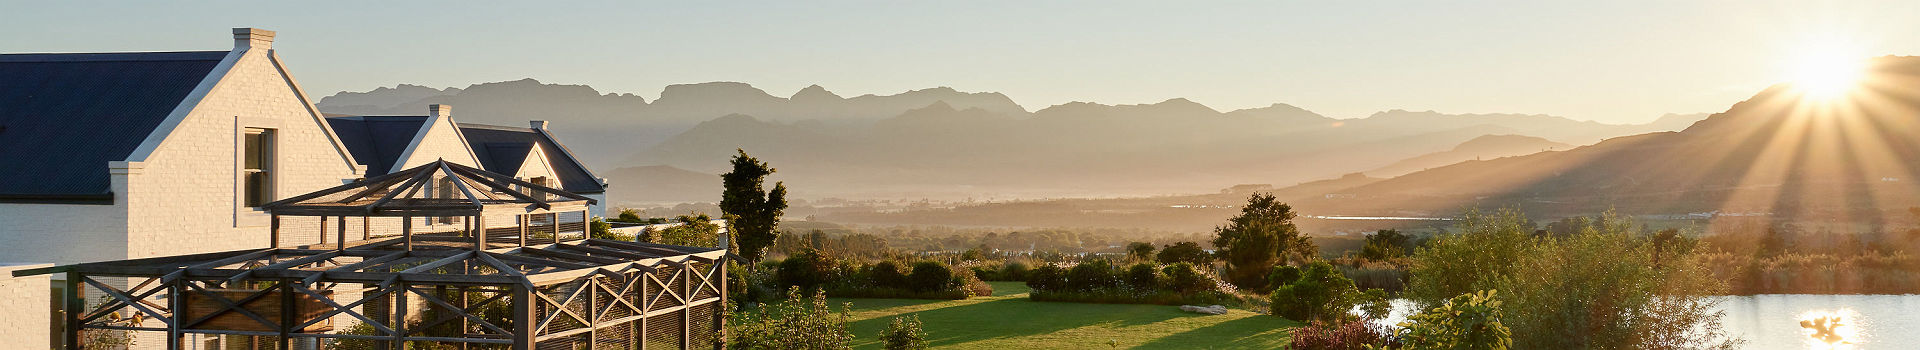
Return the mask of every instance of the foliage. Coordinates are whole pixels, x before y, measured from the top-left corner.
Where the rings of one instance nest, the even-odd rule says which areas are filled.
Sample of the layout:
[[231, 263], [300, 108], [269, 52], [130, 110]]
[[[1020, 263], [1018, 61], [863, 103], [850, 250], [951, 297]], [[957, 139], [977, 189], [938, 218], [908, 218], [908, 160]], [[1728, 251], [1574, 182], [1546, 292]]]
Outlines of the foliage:
[[719, 205], [729, 222], [731, 231], [736, 238], [739, 256], [752, 263], [761, 260], [767, 247], [773, 244], [777, 236], [775, 231], [779, 218], [787, 207], [786, 189], [783, 183], [777, 183], [771, 191], [763, 191], [762, 187], [765, 177], [775, 172], [774, 168], [748, 155], [742, 150], [737, 150], [738, 154], [731, 160], [732, 170], [722, 175], [724, 188], [722, 200]]
[[1066, 277], [1066, 270], [1056, 265], [1046, 264], [1033, 271], [1025, 283], [1030, 289], [1038, 291], [1045, 290], [1063, 290], [1067, 288]]
[[911, 272], [907, 277], [909, 284], [909, 289], [919, 292], [927, 292], [947, 289], [954, 280], [955, 275], [953, 270], [945, 264], [933, 261], [921, 261], [914, 264]]
[[1270, 297], [1271, 303], [1270, 312], [1275, 315], [1295, 320], [1314, 320], [1341, 321], [1353, 318], [1349, 311], [1357, 306], [1365, 310], [1369, 319], [1382, 317], [1389, 307], [1383, 291], [1376, 289], [1363, 292], [1355, 288], [1352, 282], [1326, 262], [1317, 261], [1295, 271], [1294, 267], [1286, 267], [1276, 270], [1273, 283], [1278, 285]]
[[647, 219], [642, 218], [637, 210], [628, 208], [619, 211], [616, 217], [608, 220], [613, 222], [636, 223], [650, 223]]
[[838, 263], [832, 256], [810, 249], [781, 261], [776, 276], [776, 281], [783, 286], [790, 286], [808, 293], [819, 291], [820, 287], [833, 277]]
[[1286, 349], [1307, 350], [1363, 350], [1372, 347], [1389, 348], [1399, 345], [1392, 335], [1392, 330], [1387, 326], [1359, 319], [1348, 319], [1343, 321], [1314, 321], [1303, 327], [1294, 329], [1289, 332], [1292, 338]]
[[[82, 349], [91, 350], [122, 349], [130, 348], [136, 345], [138, 337], [130, 330], [102, 329], [83, 329], [80, 334]], [[124, 327], [137, 327], [142, 325], [147, 318], [146, 314], [137, 312], [124, 315], [116, 312], [108, 314], [101, 318], [101, 322], [108, 325]], [[115, 301], [110, 297], [101, 297], [95, 304], [103, 304]], [[85, 308], [89, 311], [93, 308]]]
[[1027, 263], [1015, 261], [1003, 264], [998, 272], [998, 280], [1011, 281], [1023, 281], [1027, 280], [1031, 272], [1031, 268]]
[[873, 285], [881, 287], [909, 289], [910, 285], [908, 281], [908, 275], [902, 272], [902, 267], [894, 261], [889, 260], [887, 261], [881, 261], [869, 266], [868, 269]]
[[648, 233], [646, 241], [656, 243], [685, 246], [700, 247], [712, 247], [717, 245], [721, 228], [718, 224], [712, 223], [712, 219], [706, 214], [682, 215], [674, 219], [679, 225], [661, 230], [657, 233]]
[[1288, 204], [1280, 203], [1272, 194], [1256, 193], [1251, 196], [1239, 215], [1231, 219], [1228, 225], [1216, 228], [1216, 236], [1212, 242], [1219, 255], [1227, 264], [1226, 276], [1228, 281], [1243, 289], [1264, 290], [1269, 288], [1266, 274], [1272, 267], [1289, 261], [1304, 262], [1318, 256], [1317, 250], [1305, 235], [1300, 232], [1292, 221], [1296, 215]]
[[729, 324], [731, 338], [728, 347], [735, 349], [850, 349], [854, 336], [849, 326], [848, 310], [852, 308], [849, 302], [837, 313], [831, 311], [824, 293], [814, 293], [811, 298], [803, 298], [800, 289], [796, 287], [789, 291], [789, 297], [785, 302], [768, 304], [756, 312], [738, 312], [733, 314], [734, 319]]
[[1163, 264], [1187, 263], [1195, 265], [1207, 265], [1211, 263], [1213, 259], [1212, 255], [1199, 246], [1196, 242], [1184, 241], [1174, 244], [1165, 246], [1157, 255], [1157, 261]]
[[1725, 289], [1694, 252], [1692, 240], [1677, 236], [1640, 233], [1627, 219], [1616, 217], [1583, 221], [1589, 225], [1568, 230], [1567, 234], [1532, 235], [1530, 221], [1511, 210], [1491, 217], [1476, 212], [1463, 219], [1464, 233], [1439, 238], [1415, 254], [1412, 283], [1405, 296], [1425, 307], [1441, 306], [1446, 300], [1478, 290], [1499, 290], [1504, 323], [1514, 333], [1513, 346], [1521, 348], [1726, 348], [1737, 344], [1724, 335], [1712, 297]]
[[1121, 286], [1121, 279], [1117, 274], [1111, 262], [1103, 259], [1093, 259], [1081, 263], [1068, 270], [1067, 276], [1067, 286], [1069, 290], [1084, 291], [1090, 291], [1116, 288]]
[[1412, 236], [1400, 233], [1396, 230], [1389, 229], [1378, 231], [1366, 237], [1366, 242], [1360, 255], [1369, 260], [1379, 261], [1410, 255], [1412, 247], [1411, 242]]
[[631, 236], [612, 232], [610, 224], [600, 217], [593, 217], [589, 224], [591, 238], [598, 239], [629, 241], [634, 240]]
[[1400, 324], [1402, 330], [1394, 336], [1408, 349], [1504, 350], [1513, 346], [1512, 332], [1502, 322], [1501, 302], [1495, 299], [1495, 290], [1488, 291], [1465, 294], [1452, 298], [1429, 310], [1408, 317], [1408, 321]]
[[927, 335], [918, 316], [910, 315], [903, 317], [895, 317], [886, 330], [881, 333], [880, 338], [884, 344], [884, 348], [888, 350], [919, 350], [928, 348]]
[[1158, 272], [1154, 265], [1147, 263], [1140, 263], [1132, 266], [1127, 270], [1124, 281], [1128, 288], [1140, 291], [1151, 291], [1159, 288]]
[[1153, 244], [1144, 242], [1129, 242], [1126, 247], [1127, 257], [1132, 261], [1153, 261], [1155, 248]]
[[1163, 285], [1166, 289], [1177, 293], [1186, 294], [1215, 289], [1218, 285], [1212, 278], [1201, 273], [1190, 264], [1182, 262], [1168, 265], [1161, 269]]

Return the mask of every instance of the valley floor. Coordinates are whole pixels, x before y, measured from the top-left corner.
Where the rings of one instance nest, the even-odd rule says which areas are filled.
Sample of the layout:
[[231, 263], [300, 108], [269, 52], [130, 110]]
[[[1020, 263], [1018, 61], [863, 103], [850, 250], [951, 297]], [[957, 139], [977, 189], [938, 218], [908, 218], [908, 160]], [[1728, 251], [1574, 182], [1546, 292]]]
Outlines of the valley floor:
[[842, 303], [851, 302], [856, 349], [879, 349], [882, 345], [877, 337], [896, 316], [917, 315], [923, 323], [932, 347], [938, 349], [1097, 349], [1122, 348], [1171, 349], [1274, 349], [1284, 345], [1290, 340], [1286, 330], [1302, 325], [1298, 322], [1236, 309], [1225, 315], [1205, 315], [1182, 312], [1173, 306], [1034, 302], [1027, 298], [1028, 288], [1020, 282], [991, 282], [995, 292], [993, 296], [954, 301], [838, 298], [831, 299], [831, 305], [837, 309]]

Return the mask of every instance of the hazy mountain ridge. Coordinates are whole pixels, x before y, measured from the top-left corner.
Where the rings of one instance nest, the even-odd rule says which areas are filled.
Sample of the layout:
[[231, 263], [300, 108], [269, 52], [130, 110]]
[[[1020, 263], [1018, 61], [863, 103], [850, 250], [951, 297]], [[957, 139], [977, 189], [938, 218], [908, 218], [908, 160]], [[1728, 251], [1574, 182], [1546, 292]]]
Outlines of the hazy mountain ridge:
[[[942, 87], [884, 95], [842, 96], [815, 84], [782, 98], [744, 83], [722, 82], [670, 85], [653, 102], [632, 94], [604, 93], [588, 86], [552, 84], [524, 79], [437, 90], [409, 85], [326, 97], [318, 104], [324, 112], [344, 114], [421, 114], [430, 103], [453, 104], [456, 117], [465, 122], [518, 125], [529, 119], [551, 120], [554, 132], [596, 170], [661, 164], [701, 173], [718, 173], [737, 147], [780, 165], [781, 173], [811, 186], [796, 186], [796, 195], [827, 196], [880, 195], [897, 192], [966, 196], [991, 193], [1020, 196], [1126, 195], [1192, 193], [1237, 183], [1283, 183], [1326, 178], [1380, 167], [1414, 156], [1443, 151], [1482, 135], [1511, 134], [1577, 139], [1624, 135], [1658, 127], [1596, 123], [1542, 115], [1502, 114], [1449, 114], [1392, 110], [1357, 119], [1334, 119], [1286, 103], [1225, 112], [1181, 97], [1151, 104], [1111, 105], [1079, 101], [1030, 111], [1000, 93], [959, 91]], [[647, 180], [614, 178], [617, 183]]]
[[[1920, 159], [1920, 122], [1910, 116], [1920, 113], [1920, 92], [1908, 87], [1920, 82], [1920, 57], [1885, 57], [1876, 60], [1867, 84], [1848, 102], [1830, 102], [1808, 97], [1788, 84], [1776, 85], [1678, 132], [1662, 132], [1609, 139], [1593, 145], [1566, 150], [1463, 163], [1427, 170], [1341, 191], [1358, 197], [1352, 201], [1330, 200], [1307, 204], [1334, 211], [1373, 213], [1392, 210], [1447, 212], [1467, 206], [1517, 206], [1548, 213], [1588, 213], [1611, 209], [1632, 213], [1685, 213], [1714, 211], [1854, 222], [1875, 222], [1884, 210], [1900, 210], [1920, 203], [1920, 190], [1904, 182], [1914, 180]], [[1851, 103], [1849, 107], [1822, 106], [1831, 103]]]
[[1366, 171], [1367, 176], [1384, 177], [1394, 177], [1422, 170], [1473, 160], [1488, 159], [1522, 155], [1571, 147], [1571, 145], [1552, 141], [1544, 138], [1521, 135], [1496, 135], [1490, 134], [1469, 140], [1446, 151], [1427, 154], [1399, 161], [1384, 167]]

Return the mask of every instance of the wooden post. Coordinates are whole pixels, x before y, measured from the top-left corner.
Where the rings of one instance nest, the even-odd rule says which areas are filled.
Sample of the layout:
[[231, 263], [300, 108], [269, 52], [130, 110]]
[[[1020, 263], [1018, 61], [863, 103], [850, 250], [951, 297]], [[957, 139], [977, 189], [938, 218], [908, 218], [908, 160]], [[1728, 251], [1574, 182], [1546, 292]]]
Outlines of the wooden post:
[[725, 307], [729, 301], [728, 296], [728, 288], [726, 288], [727, 274], [728, 273], [727, 264], [728, 258], [723, 254], [720, 259], [715, 259], [716, 268], [718, 271], [718, 277], [721, 282], [716, 284], [719, 291], [719, 304], [714, 307], [715, 311], [713, 317], [715, 318], [714, 329], [715, 335], [718, 340], [713, 348], [716, 350], [722, 350], [726, 348], [726, 334], [724, 334], [726, 319], [721, 309]]
[[188, 306], [183, 300], [186, 294], [181, 291], [186, 287], [178, 280], [164, 283], [161, 287], [167, 288], [170, 318], [167, 322], [169, 335], [168, 350], [181, 350], [185, 348], [184, 342], [185, 335], [181, 328], [184, 326], [186, 310]]
[[484, 217], [481, 215], [474, 215], [473, 218], [474, 225], [476, 228], [475, 232], [476, 240], [476, 250], [484, 250], [488, 248], [487, 239], [486, 228], [484, 224]]
[[513, 294], [511, 307], [513, 316], [514, 337], [513, 350], [534, 350], [536, 343], [534, 311], [538, 301], [532, 296], [535, 292], [529, 284], [513, 284], [510, 289]]
[[552, 244], [560, 244], [560, 224], [557, 211], [556, 213], [549, 213], [550, 221], [550, 225], [552, 237]]
[[362, 240], [366, 240], [370, 239], [370, 216], [363, 216], [362, 219], [363, 226], [362, 229]]
[[404, 282], [394, 283], [395, 293], [395, 302], [391, 305], [395, 315], [390, 323], [389, 327], [395, 331], [392, 341], [394, 350], [405, 350], [407, 347], [405, 340], [406, 335], [408, 332], [406, 328], [408, 308], [408, 285]]
[[276, 214], [270, 216], [270, 248], [278, 248], [280, 239], [280, 216]]
[[[696, 286], [692, 280], [692, 276], [700, 272], [690, 262], [681, 266], [682, 271], [682, 289], [681, 294], [685, 300], [685, 305], [690, 304], [695, 301], [693, 291]], [[680, 311], [682, 324], [681, 328], [683, 332], [680, 349], [692, 349], [691, 328], [691, 312], [695, 309], [690, 306], [685, 306]]]
[[347, 231], [346, 216], [337, 217], [339, 222], [337, 230], [337, 238], [338, 250], [343, 251], [346, 246], [346, 233]]
[[80, 317], [85, 311], [85, 300], [80, 290], [83, 285], [80, 281], [85, 275], [75, 272], [66, 272], [66, 281], [63, 281], [65, 290], [65, 312], [63, 312], [65, 320], [64, 335], [65, 350], [82, 350], [83, 346], [80, 342], [81, 325]]
[[411, 216], [402, 216], [403, 220], [403, 250], [412, 252], [413, 248], [411, 232], [412, 225]]
[[320, 223], [318, 232], [319, 240], [319, 244], [325, 244], [328, 230], [328, 216], [319, 216]]
[[530, 214], [519, 214], [515, 216], [518, 223], [519, 235], [519, 246], [523, 247], [527, 246], [528, 240], [528, 222], [530, 218]]
[[586, 282], [584, 287], [588, 288], [588, 307], [586, 307], [589, 322], [588, 326], [588, 349], [596, 349], [599, 345], [599, 337], [598, 333], [600, 325], [600, 306], [599, 302], [600, 286], [600, 276], [590, 276]]
[[[281, 320], [278, 326], [279, 330], [279, 349], [284, 350], [292, 350], [291, 337], [292, 328], [296, 325], [295, 292], [292, 287], [291, 280], [285, 279], [281, 279], [278, 284], [281, 296], [280, 307]], [[325, 233], [323, 230], [320, 235], [324, 241]]]

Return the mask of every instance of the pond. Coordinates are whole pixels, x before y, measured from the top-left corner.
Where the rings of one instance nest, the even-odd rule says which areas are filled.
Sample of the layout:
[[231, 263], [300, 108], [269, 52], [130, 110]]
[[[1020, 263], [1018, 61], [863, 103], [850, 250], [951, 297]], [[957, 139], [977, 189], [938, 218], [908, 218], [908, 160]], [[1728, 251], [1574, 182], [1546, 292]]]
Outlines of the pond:
[[[1920, 349], [1920, 295], [1833, 295], [1775, 294], [1767, 295], [1721, 297], [1720, 309], [1725, 312], [1723, 327], [1729, 334], [1746, 340], [1743, 349]], [[1844, 336], [1847, 344], [1831, 347], [1809, 336], [1813, 332], [1802, 327], [1801, 320], [1838, 313], [1842, 326], [1833, 333]], [[1391, 315], [1381, 322], [1396, 324], [1404, 320], [1414, 306], [1406, 300], [1394, 300]]]

